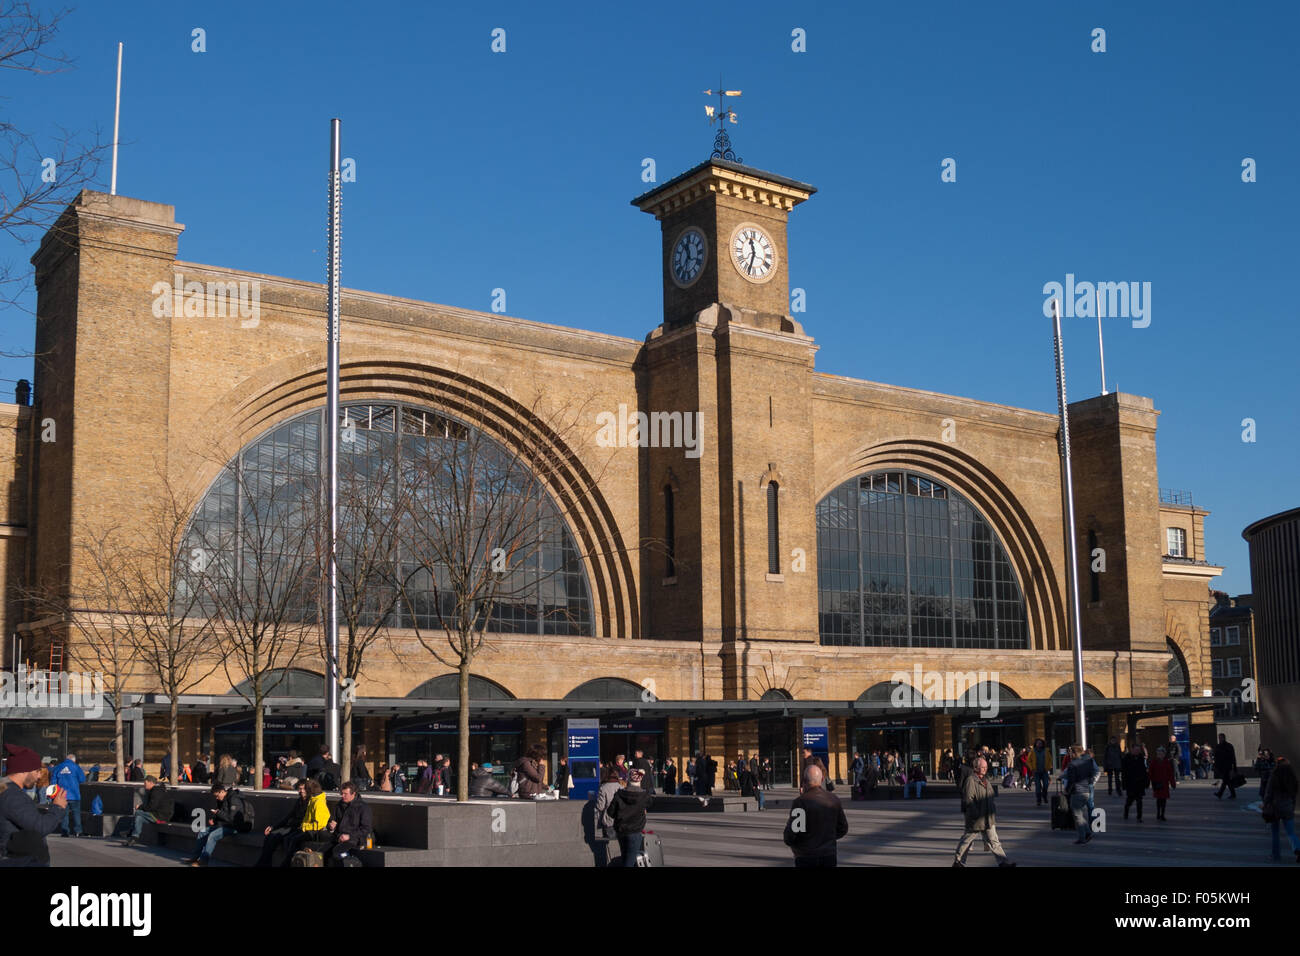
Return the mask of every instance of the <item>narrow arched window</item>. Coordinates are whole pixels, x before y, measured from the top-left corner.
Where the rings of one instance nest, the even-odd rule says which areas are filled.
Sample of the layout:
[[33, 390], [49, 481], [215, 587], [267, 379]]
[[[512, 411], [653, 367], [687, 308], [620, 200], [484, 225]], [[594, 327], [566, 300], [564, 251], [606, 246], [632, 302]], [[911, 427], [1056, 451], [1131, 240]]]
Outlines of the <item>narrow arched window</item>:
[[665, 538], [666, 560], [666, 577], [671, 578], [676, 577], [675, 556], [675, 527], [674, 498], [671, 486], [665, 486], [664, 490]]
[[1095, 530], [1090, 530], [1088, 536], [1088, 560], [1090, 572], [1090, 602], [1100, 602], [1100, 573], [1095, 569], [1098, 540]]
[[779, 516], [778, 493], [779, 489], [777, 482], [772, 481], [768, 483], [767, 492], [768, 542], [769, 574], [780, 574]]

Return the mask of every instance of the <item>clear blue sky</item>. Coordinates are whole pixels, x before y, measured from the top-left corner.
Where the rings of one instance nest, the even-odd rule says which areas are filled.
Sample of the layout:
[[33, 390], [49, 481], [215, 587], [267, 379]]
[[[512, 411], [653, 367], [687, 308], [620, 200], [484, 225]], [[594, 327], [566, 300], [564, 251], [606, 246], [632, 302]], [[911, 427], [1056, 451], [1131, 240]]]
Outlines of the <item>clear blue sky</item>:
[[[77, 61], [74, 71], [49, 77], [0, 76], [1, 109], [20, 127], [48, 137], [57, 126], [111, 136], [116, 41], [126, 43], [119, 193], [176, 205], [183, 259], [322, 281], [329, 117], [343, 119], [344, 154], [357, 160], [358, 180], [345, 189], [343, 281], [348, 286], [487, 311], [493, 287], [506, 288], [509, 315], [640, 338], [660, 321], [659, 226], [628, 203], [643, 190], [641, 159], [654, 157], [661, 182], [706, 158], [711, 144], [700, 92], [718, 82], [743, 90], [734, 140], [745, 163], [815, 184], [820, 192], [791, 215], [791, 284], [807, 290], [806, 330], [819, 342], [822, 371], [1054, 411], [1050, 322], [1042, 317], [1044, 282], [1078, 279], [1152, 283], [1151, 326], [1107, 320], [1107, 369], [1111, 387], [1152, 397], [1159, 411], [1160, 485], [1189, 491], [1207, 509], [1209, 558], [1228, 567], [1216, 585], [1236, 593], [1250, 589], [1245, 524], [1300, 503], [1297, 295], [1298, 4], [1270, 3], [998, 3], [796, 5], [766, 2], [686, 8], [598, 4], [498, 4], [467, 12], [443, 4], [85, 3], [71, 15], [59, 42]], [[1070, 398], [1098, 392], [1095, 319], [1066, 320]], [[32, 317], [12, 309], [0, 315], [1, 349], [31, 349]], [[0, 378], [30, 376], [30, 360], [0, 360]], [[4, 244], [0, 258], [23, 263], [34, 248]], [[1242, 158], [1258, 161], [1258, 183], [1241, 182]], [[940, 183], [940, 162], [957, 160], [957, 183]], [[207, 53], [191, 53], [192, 28], [206, 29]], [[1093, 27], [1106, 29], [1107, 53], [1091, 53]], [[506, 29], [506, 54], [489, 51], [494, 27]], [[792, 29], [807, 30], [807, 53], [791, 52]], [[1241, 442], [1242, 418], [1257, 420], [1257, 442]]]

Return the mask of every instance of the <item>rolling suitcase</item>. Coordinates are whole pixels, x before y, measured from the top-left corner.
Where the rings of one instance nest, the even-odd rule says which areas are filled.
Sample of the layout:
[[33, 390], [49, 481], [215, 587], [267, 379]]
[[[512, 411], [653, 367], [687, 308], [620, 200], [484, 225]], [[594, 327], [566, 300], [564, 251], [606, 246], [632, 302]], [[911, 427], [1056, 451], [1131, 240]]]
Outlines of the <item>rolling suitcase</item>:
[[643, 831], [643, 847], [637, 858], [637, 867], [661, 867], [665, 865], [661, 839], [652, 831]]
[[1051, 799], [1051, 826], [1053, 830], [1059, 829], [1068, 830], [1074, 829], [1074, 820], [1070, 805], [1069, 799], [1058, 783], [1056, 790]]

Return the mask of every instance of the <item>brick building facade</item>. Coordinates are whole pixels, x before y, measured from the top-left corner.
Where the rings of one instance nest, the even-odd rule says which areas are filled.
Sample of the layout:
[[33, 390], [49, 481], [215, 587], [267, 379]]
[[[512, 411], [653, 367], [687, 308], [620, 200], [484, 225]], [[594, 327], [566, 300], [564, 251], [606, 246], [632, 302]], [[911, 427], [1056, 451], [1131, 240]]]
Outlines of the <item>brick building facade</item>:
[[[471, 418], [508, 449], [541, 448], [563, 465], [546, 478], [581, 552], [591, 609], [589, 634], [497, 634], [473, 671], [498, 698], [476, 700], [483, 733], [556, 748], [557, 720], [583, 711], [570, 695], [583, 686], [608, 688], [604, 699], [578, 694], [623, 742], [645, 739], [659, 759], [702, 747], [718, 755], [794, 746], [799, 718], [826, 716], [837, 776], [851, 747], [898, 739], [933, 767], [942, 748], [996, 736], [1021, 744], [1047, 733], [1066, 744], [1072, 662], [1067, 626], [1061, 479], [1055, 414], [819, 373], [814, 338], [791, 316], [786, 217], [815, 190], [793, 180], [715, 159], [635, 199], [663, 232], [664, 314], [639, 341], [355, 290], [342, 295], [341, 396], [345, 403], [397, 404]], [[19, 584], [72, 583], [91, 573], [76, 544], [110, 524], [123, 537], [143, 533], [147, 502], [174, 488], [196, 507], [229, 460], [275, 427], [325, 405], [324, 291], [321, 285], [179, 260], [180, 225], [171, 206], [86, 191], [71, 205], [35, 255], [38, 295], [35, 406], [0, 406], [9, 422], [0, 461], [13, 462], [0, 528], [0, 572], [6, 582], [5, 635], [24, 635], [22, 656], [40, 664], [51, 641], [63, 641], [69, 668], [79, 659], [75, 636], [37, 627], [15, 596]], [[1152, 399], [1116, 392], [1070, 406], [1083, 598], [1085, 680], [1108, 735], [1148, 712], [1164, 731], [1172, 661], [1185, 667], [1190, 698], [1211, 687], [1205, 585], [1217, 572], [1202, 552], [1175, 561], [1164, 550], [1170, 507], [1160, 502]], [[1020, 632], [1004, 617], [989, 641], [962, 641], [951, 595], [932, 639], [917, 640], [921, 606], [903, 594], [902, 631], [884, 640], [866, 623], [853, 644], [829, 641], [819, 572], [819, 504], [863, 475], [895, 476], [962, 511], [992, 536], [1014, 580], [998, 580], [1008, 607], [1024, 607]], [[372, 754], [397, 754], [395, 709], [366, 708], [366, 701], [407, 701], [402, 721], [446, 719], [445, 707], [417, 708], [409, 694], [446, 672], [399, 629], [366, 668], [357, 707]], [[918, 665], [925, 672], [995, 672], [1010, 707], [1000, 724], [945, 710], [865, 708], [874, 689]], [[597, 415], [621, 409], [698, 415], [702, 444], [690, 455], [682, 447], [609, 447], [598, 439]], [[190, 757], [240, 716], [220, 670], [186, 701], [182, 748]], [[142, 698], [136, 748], [153, 763], [163, 748], [158, 709]], [[213, 315], [217, 295], [256, 283], [257, 319]], [[1174, 509], [1201, 546], [1205, 511]], [[158, 315], [159, 287], [181, 288], [172, 315]], [[294, 710], [311, 738], [309, 699]], [[321, 662], [304, 658], [295, 667], [319, 675]], [[55, 440], [41, 440], [43, 422], [54, 423]], [[1100, 548], [1105, 571], [1089, 572]]]

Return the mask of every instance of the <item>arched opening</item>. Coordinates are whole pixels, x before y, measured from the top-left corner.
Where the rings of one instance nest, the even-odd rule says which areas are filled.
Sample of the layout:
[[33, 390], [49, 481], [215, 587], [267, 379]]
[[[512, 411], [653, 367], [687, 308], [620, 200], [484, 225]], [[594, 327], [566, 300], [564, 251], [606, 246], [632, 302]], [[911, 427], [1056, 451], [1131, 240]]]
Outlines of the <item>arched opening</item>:
[[[1074, 696], [1074, 682], [1067, 682], [1053, 691], [1050, 697], [1055, 700], [1072, 700]], [[1104, 695], [1092, 685], [1084, 682], [1084, 699], [1104, 699]]]
[[763, 693], [760, 700], [769, 701], [788, 701], [793, 700], [793, 696], [787, 690], [779, 688], [771, 688]]
[[[325, 678], [319, 674], [301, 669], [288, 668], [269, 671], [262, 678], [262, 694], [267, 697], [297, 697], [323, 700], [325, 695]], [[233, 687], [226, 693], [251, 698], [253, 694], [253, 683], [251, 679], [246, 679]]]
[[[593, 628], [590, 588], [582, 556], [560, 508], [524, 462], [482, 430], [437, 412], [404, 403], [349, 403], [340, 408], [339, 505], [339, 576], [341, 616], [355, 609], [356, 625], [439, 630], [463, 612], [476, 628], [496, 633], [591, 635]], [[318, 623], [324, 516], [321, 507], [325, 409], [314, 409], [281, 423], [245, 447], [221, 472], [197, 507], [177, 558], [179, 606], [186, 615], [235, 619], [250, 613], [296, 623]], [[465, 561], [473, 579], [468, 587], [456, 585], [463, 575], [450, 559], [462, 554], [458, 539], [472, 556]]]
[[[459, 674], [453, 673], [433, 678], [423, 683], [406, 695], [408, 699], [431, 699], [454, 700], [459, 698]], [[469, 696], [471, 700], [511, 700], [516, 699], [514, 695], [500, 685], [490, 680], [471, 674], [469, 678]]]
[[1028, 633], [1025, 600], [1007, 552], [991, 524], [965, 497], [929, 476], [907, 470], [868, 473], [848, 480], [825, 496], [817, 507], [818, 586], [821, 644], [835, 645], [1027, 649]]
[[563, 699], [571, 701], [631, 701], [654, 700], [653, 695], [647, 695], [647, 688], [624, 679], [609, 677], [605, 677], [587, 681], [567, 693]]
[[1171, 658], [1167, 666], [1167, 675], [1168, 697], [1185, 697], [1190, 695], [1190, 678], [1189, 671], [1182, 653], [1177, 644], [1167, 636], [1166, 641]]

